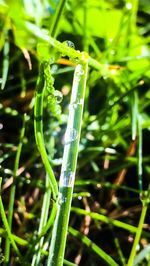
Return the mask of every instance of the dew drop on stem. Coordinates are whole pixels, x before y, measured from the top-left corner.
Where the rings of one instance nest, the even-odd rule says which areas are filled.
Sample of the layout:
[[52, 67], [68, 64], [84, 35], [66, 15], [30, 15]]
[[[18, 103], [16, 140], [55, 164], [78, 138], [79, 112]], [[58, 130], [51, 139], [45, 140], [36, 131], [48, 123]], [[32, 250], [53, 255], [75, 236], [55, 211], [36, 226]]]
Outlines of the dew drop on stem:
[[78, 200], [82, 200], [82, 196], [78, 196]]
[[61, 172], [60, 181], [60, 187], [72, 187], [74, 184], [75, 174], [76, 173], [71, 170], [69, 168], [68, 170], [64, 170]]
[[67, 40], [62, 43], [64, 44], [68, 47], [75, 49], [75, 46], [73, 42], [69, 40]]
[[78, 77], [82, 76], [84, 73], [84, 69], [83, 71], [82, 65], [79, 64], [76, 68], [75, 76]]
[[64, 142], [65, 144], [69, 144], [77, 139], [78, 135], [76, 129], [72, 128], [71, 128], [67, 129], [67, 130], [65, 134], [65, 138]]

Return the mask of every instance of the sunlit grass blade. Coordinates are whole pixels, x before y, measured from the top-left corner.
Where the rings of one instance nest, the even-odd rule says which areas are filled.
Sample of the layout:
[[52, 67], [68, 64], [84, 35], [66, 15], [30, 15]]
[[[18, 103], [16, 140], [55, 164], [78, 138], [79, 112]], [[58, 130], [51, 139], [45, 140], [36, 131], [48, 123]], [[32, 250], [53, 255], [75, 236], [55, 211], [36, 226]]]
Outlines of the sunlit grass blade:
[[2, 78], [1, 89], [2, 91], [5, 87], [7, 80], [8, 73], [9, 67], [9, 53], [10, 47], [8, 35], [8, 32], [6, 32], [5, 35], [5, 42], [3, 50], [3, 59], [2, 74]]
[[74, 75], [72, 91], [70, 104], [68, 121], [65, 136], [65, 143], [61, 173], [59, 187], [59, 193], [57, 203], [58, 207], [56, 217], [54, 224], [54, 228], [52, 232], [52, 238], [49, 252], [48, 265], [50, 266], [63, 265], [64, 254], [65, 250], [66, 241], [68, 224], [69, 220], [72, 197], [76, 168], [78, 152], [79, 144], [81, 129], [82, 117], [85, 92], [87, 76], [88, 65], [87, 63], [83, 65], [77, 65]]
[[52, 37], [55, 37], [57, 33], [59, 22], [60, 24], [60, 21], [63, 11], [66, 1], [67, 0], [59, 0], [59, 4], [58, 2], [57, 7], [54, 14], [51, 26], [50, 27], [50, 32], [49, 32]]

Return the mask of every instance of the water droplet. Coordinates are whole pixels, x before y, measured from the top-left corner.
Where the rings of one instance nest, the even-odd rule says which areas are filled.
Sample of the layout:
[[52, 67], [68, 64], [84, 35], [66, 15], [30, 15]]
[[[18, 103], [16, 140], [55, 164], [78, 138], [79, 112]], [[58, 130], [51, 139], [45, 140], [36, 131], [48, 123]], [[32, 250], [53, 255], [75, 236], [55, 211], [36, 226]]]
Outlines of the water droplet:
[[47, 98], [48, 103], [50, 106], [50, 107], [54, 105], [55, 104], [55, 100], [52, 95], [49, 95]]
[[82, 200], [82, 196], [78, 196], [78, 200]]
[[80, 75], [83, 75], [84, 74], [84, 70], [82, 68], [80, 71]]
[[69, 40], [67, 40], [62, 43], [64, 44], [68, 47], [75, 49], [75, 46], [73, 42]]
[[55, 110], [56, 108], [55, 112], [56, 110], [56, 116], [59, 116], [61, 113], [62, 112], [61, 107], [60, 105], [56, 105]]
[[76, 58], [70, 57], [71, 61], [76, 64], [78, 64], [79, 60], [79, 58], [77, 56]]
[[58, 200], [58, 204], [60, 205], [66, 202], [67, 201], [67, 197], [62, 194], [64, 193], [60, 192], [59, 191]]
[[62, 203], [65, 203], [67, 200], [67, 198], [65, 197], [62, 198]]
[[0, 130], [3, 129], [3, 125], [4, 124], [0, 123]]
[[55, 60], [54, 57], [52, 57], [49, 59], [49, 63], [52, 64], [53, 64]]
[[63, 96], [61, 92], [57, 90], [55, 90], [54, 94], [56, 102], [58, 103], [62, 102]]
[[111, 55], [115, 55], [116, 51], [115, 50], [111, 50], [110, 53]]
[[78, 106], [79, 105], [83, 105], [84, 101], [83, 99], [80, 99], [76, 102], [71, 103], [70, 107], [73, 107], [75, 110]]
[[105, 80], [108, 79], [108, 76], [103, 76], [104, 81]]
[[78, 81], [84, 73], [84, 69], [83, 71], [82, 65], [78, 64], [80, 65], [77, 65], [75, 72], [75, 77]]
[[133, 9], [132, 8], [132, 3], [131, 2], [127, 2], [126, 4], [126, 8], [129, 10]]
[[83, 105], [84, 103], [84, 99], [82, 98], [80, 99], [78, 104]]
[[62, 170], [60, 178], [60, 187], [72, 187], [74, 184], [75, 174], [76, 173], [70, 170]]
[[72, 106], [75, 110], [78, 106], [78, 104], [77, 103], [73, 103]]
[[76, 129], [72, 128], [68, 128], [66, 131], [64, 141], [65, 144], [69, 144], [77, 139], [78, 135]]

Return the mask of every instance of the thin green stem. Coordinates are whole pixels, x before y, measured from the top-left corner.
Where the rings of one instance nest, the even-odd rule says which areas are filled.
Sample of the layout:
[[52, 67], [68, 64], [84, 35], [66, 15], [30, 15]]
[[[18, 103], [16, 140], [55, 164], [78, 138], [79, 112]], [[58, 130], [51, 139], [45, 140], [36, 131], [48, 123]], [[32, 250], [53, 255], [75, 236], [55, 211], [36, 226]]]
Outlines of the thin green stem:
[[[11, 187], [10, 193], [10, 197], [8, 211], [8, 222], [10, 231], [11, 231], [12, 225], [13, 214], [14, 202], [15, 198], [16, 186], [15, 181], [17, 177], [17, 171], [19, 167], [19, 164], [21, 153], [23, 142], [23, 140], [25, 132], [25, 125], [26, 115], [25, 113], [23, 120], [23, 125], [20, 134], [20, 139], [19, 144], [17, 150], [15, 161], [13, 175], [13, 183]], [[6, 238], [5, 247], [5, 261], [6, 263], [9, 262], [10, 258], [10, 242], [8, 238]]]
[[[25, 28], [35, 36], [41, 40], [44, 41], [53, 47], [55, 47], [57, 51], [58, 51], [62, 54], [67, 56], [70, 57], [71, 60], [78, 60], [80, 64], [81, 63], [83, 62], [85, 57], [83, 52], [77, 51], [70, 47], [66, 47], [66, 45], [51, 37], [44, 33], [43, 31], [33, 24], [29, 22], [27, 22], [23, 25], [25, 25]], [[88, 65], [100, 71], [102, 71], [104, 66], [105, 65], [101, 64], [96, 60], [89, 56], [88, 57]], [[106, 65], [105, 68], [106, 70]]]
[[141, 115], [138, 115], [138, 180], [140, 193], [142, 193], [143, 186], [142, 182], [143, 184], [142, 179], [142, 171], [143, 173], [142, 168], [142, 122]]
[[119, 266], [112, 258], [99, 247], [88, 238], [87, 236], [83, 235], [78, 231], [71, 227], [69, 227], [69, 233], [70, 233], [74, 236], [78, 238], [88, 247], [93, 251], [106, 262], [107, 262], [107, 265], [114, 266]]
[[10, 48], [8, 35], [8, 31], [6, 31], [5, 34], [5, 42], [3, 50], [3, 59], [2, 74], [2, 78], [1, 89], [2, 91], [5, 87], [7, 79], [9, 67], [9, 52]]
[[57, 33], [58, 25], [60, 21], [64, 8], [66, 1], [67, 0], [60, 0], [55, 12], [54, 16], [53, 17], [52, 23], [50, 29], [50, 35], [53, 37], [55, 37]]
[[118, 227], [133, 233], [136, 233], [138, 229], [137, 228], [137, 227], [131, 225], [120, 221], [118, 220], [113, 219], [109, 218], [106, 216], [98, 213], [92, 212], [87, 211], [79, 208], [73, 207], [72, 206], [71, 211], [72, 211], [78, 214], [83, 215], [88, 215], [95, 220], [97, 220], [105, 223], [110, 224], [114, 226]]
[[[11, 233], [10, 227], [8, 222], [7, 219], [4, 208], [1, 195], [0, 196], [0, 213], [2, 221], [3, 224], [5, 229], [8, 236], [8, 238], [14, 250], [20, 259], [21, 261], [22, 259], [22, 257], [20, 252], [15, 242], [12, 234]], [[0, 188], [1, 186], [2, 178], [0, 178]], [[6, 264], [7, 263], [9, 262], [7, 258], [5, 260]]]
[[135, 33], [136, 29], [137, 14], [138, 10], [138, 2], [140, 1], [136, 0], [132, 0], [132, 4], [131, 17], [131, 25], [130, 23], [131, 27], [131, 32], [134, 33]]
[[89, 49], [89, 43], [87, 25], [87, 18], [88, 20], [87, 16], [88, 8], [87, 4], [87, 0], [84, 1], [83, 16], [83, 45], [84, 49], [82, 49], [88, 53]]
[[127, 265], [128, 266], [132, 266], [136, 255], [137, 247], [139, 243], [142, 232], [144, 222], [145, 218], [147, 212], [148, 204], [143, 204], [142, 210], [139, 223], [138, 228], [134, 241], [130, 255]]
[[123, 254], [119, 241], [119, 240], [116, 236], [114, 239], [114, 242], [118, 252], [118, 255], [120, 259], [122, 266], [126, 266], [126, 261]]
[[132, 140], [134, 141], [136, 139], [137, 133], [137, 127], [138, 111], [138, 96], [136, 91], [133, 91], [132, 102], [131, 100], [132, 107], [131, 105], [132, 111]]
[[[23, 246], [28, 246], [29, 244], [27, 240], [26, 242], [26, 240], [19, 237], [13, 234], [12, 235], [11, 233], [12, 237], [17, 244]], [[6, 237], [7, 233], [6, 232], [3, 228], [0, 228], [0, 236], [5, 237]]]
[[46, 234], [46, 233], [50, 228], [53, 224], [54, 220], [56, 216], [57, 208], [56, 202], [54, 201], [53, 200], [53, 204], [49, 219], [48, 220], [45, 226], [43, 227], [41, 232], [39, 236], [40, 237]]
[[[38, 231], [38, 235], [41, 235], [43, 229], [47, 222], [49, 206], [50, 206], [50, 201], [51, 191], [49, 185], [49, 178], [47, 174], [46, 177], [45, 186], [46, 192], [45, 190], [43, 201], [41, 215], [39, 227]], [[35, 253], [32, 260], [32, 266], [38, 266], [40, 262], [41, 251], [40, 249], [42, 248], [44, 240], [44, 239], [43, 235], [40, 239], [39, 243], [35, 246]]]
[[64, 259], [64, 265], [71, 266], [77, 266], [77, 265], [71, 262]]
[[67, 127], [65, 135], [65, 143], [61, 173], [59, 187], [59, 193], [57, 202], [58, 208], [54, 225], [49, 253], [48, 262], [47, 266], [62, 266], [63, 263], [66, 241], [68, 225], [73, 191], [75, 175], [77, 160], [81, 128], [84, 101], [86, 84], [88, 65], [88, 63], [82, 65], [77, 65], [74, 75], [72, 91], [71, 99], [70, 104], [68, 122]]

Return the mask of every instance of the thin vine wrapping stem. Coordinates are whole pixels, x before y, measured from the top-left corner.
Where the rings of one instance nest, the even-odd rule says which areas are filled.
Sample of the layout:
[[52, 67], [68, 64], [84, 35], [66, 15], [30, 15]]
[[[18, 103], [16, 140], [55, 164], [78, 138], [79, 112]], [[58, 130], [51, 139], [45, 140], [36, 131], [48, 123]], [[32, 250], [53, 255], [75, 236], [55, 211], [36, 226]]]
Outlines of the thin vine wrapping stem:
[[[65, 136], [65, 142], [62, 166], [59, 187], [59, 193], [57, 203], [57, 212], [53, 230], [52, 235], [51, 243], [48, 260], [48, 266], [62, 266], [63, 264], [68, 224], [70, 212], [74, 183], [76, 167], [78, 152], [79, 143], [81, 128], [83, 108], [85, 93], [87, 75], [88, 63], [87, 61], [84, 65], [78, 64], [75, 70], [73, 82], [72, 92], [70, 105], [69, 112], [68, 122], [66, 131]], [[86, 62], [86, 55], [85, 60]]]

